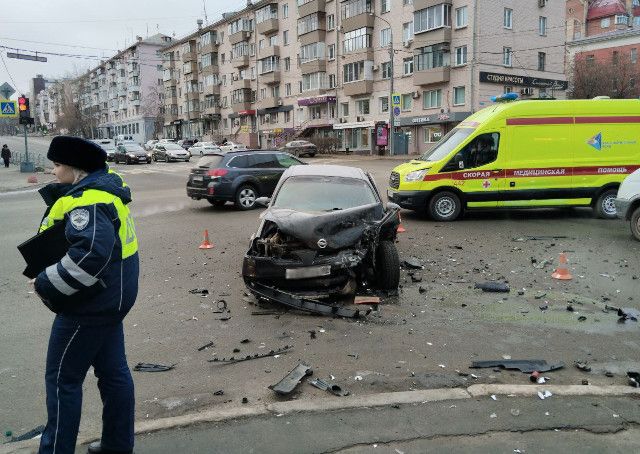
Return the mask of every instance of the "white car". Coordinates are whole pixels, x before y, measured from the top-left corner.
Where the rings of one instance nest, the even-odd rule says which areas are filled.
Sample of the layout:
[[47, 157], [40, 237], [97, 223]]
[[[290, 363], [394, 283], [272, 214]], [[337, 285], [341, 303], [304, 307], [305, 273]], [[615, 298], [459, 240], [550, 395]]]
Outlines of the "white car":
[[625, 178], [618, 190], [617, 198], [614, 200], [617, 216], [622, 219], [630, 221], [630, 225], [631, 231], [635, 238], [640, 241], [640, 168]]
[[149, 140], [143, 145], [144, 149], [148, 151], [152, 150], [156, 143], [158, 143], [158, 140]]
[[92, 141], [105, 150], [107, 154], [107, 161], [114, 161], [114, 155], [116, 151], [116, 146], [113, 139], [97, 139]]
[[220, 147], [216, 145], [211, 142], [198, 142], [188, 149], [192, 156], [195, 155], [203, 156], [204, 155], [215, 152], [219, 152], [221, 151]]
[[225, 152], [229, 151], [242, 150], [246, 150], [247, 148], [244, 144], [232, 142], [227, 142], [224, 144], [219, 146], [221, 151]]

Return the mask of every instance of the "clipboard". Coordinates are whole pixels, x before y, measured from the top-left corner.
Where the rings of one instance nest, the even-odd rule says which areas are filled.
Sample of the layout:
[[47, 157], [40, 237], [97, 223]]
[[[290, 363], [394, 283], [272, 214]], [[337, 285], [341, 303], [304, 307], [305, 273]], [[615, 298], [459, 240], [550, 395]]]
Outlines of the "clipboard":
[[17, 246], [27, 265], [22, 275], [32, 279], [49, 266], [56, 263], [61, 260], [68, 250], [70, 245], [65, 236], [65, 221], [53, 223], [54, 225]]

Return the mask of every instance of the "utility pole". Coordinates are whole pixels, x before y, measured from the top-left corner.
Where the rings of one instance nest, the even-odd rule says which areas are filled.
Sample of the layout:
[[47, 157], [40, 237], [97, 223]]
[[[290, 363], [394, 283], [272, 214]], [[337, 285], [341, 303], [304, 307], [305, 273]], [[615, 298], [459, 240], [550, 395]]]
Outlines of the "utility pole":
[[394, 118], [392, 106], [392, 98], [394, 91], [394, 60], [393, 37], [393, 33], [391, 24], [389, 24], [390, 36], [389, 52], [390, 58], [390, 68], [391, 70], [389, 82], [389, 96], [388, 100], [389, 120], [389, 135], [388, 139], [390, 156], [394, 156]]
[[472, 43], [473, 49], [473, 55], [471, 65], [470, 78], [471, 76], [470, 86], [471, 92], [470, 96], [471, 104], [471, 108], [472, 112], [475, 112], [475, 97], [476, 99], [475, 90], [476, 84], [475, 84], [477, 60], [478, 34], [477, 20], [478, 16], [478, 0], [474, 0], [473, 13], [473, 28], [472, 26], [473, 39]]

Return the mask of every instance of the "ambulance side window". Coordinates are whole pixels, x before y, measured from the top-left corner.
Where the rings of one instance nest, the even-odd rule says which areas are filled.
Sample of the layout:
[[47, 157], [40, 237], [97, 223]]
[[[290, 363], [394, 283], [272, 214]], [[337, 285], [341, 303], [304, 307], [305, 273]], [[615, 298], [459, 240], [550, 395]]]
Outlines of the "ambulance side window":
[[498, 154], [499, 142], [500, 136], [498, 132], [482, 134], [476, 137], [454, 156], [444, 167], [442, 171], [448, 172], [475, 168], [489, 164], [497, 159]]

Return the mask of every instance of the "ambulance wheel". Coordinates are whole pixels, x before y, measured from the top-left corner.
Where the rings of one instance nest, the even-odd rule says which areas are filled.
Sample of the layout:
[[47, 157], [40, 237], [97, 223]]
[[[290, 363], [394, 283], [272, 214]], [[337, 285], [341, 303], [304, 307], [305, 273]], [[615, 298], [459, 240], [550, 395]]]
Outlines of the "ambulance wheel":
[[597, 217], [605, 219], [616, 219], [617, 217], [615, 203], [615, 199], [617, 196], [617, 189], [610, 189], [605, 191], [601, 193], [597, 200], [594, 208], [596, 212]]
[[640, 241], [640, 207], [636, 207], [632, 214], [631, 213], [630, 223], [631, 231], [634, 237], [639, 241]]
[[461, 213], [462, 209], [462, 204], [459, 196], [452, 192], [446, 191], [435, 194], [430, 200], [428, 206], [428, 213], [433, 220], [445, 222], [457, 219]]

